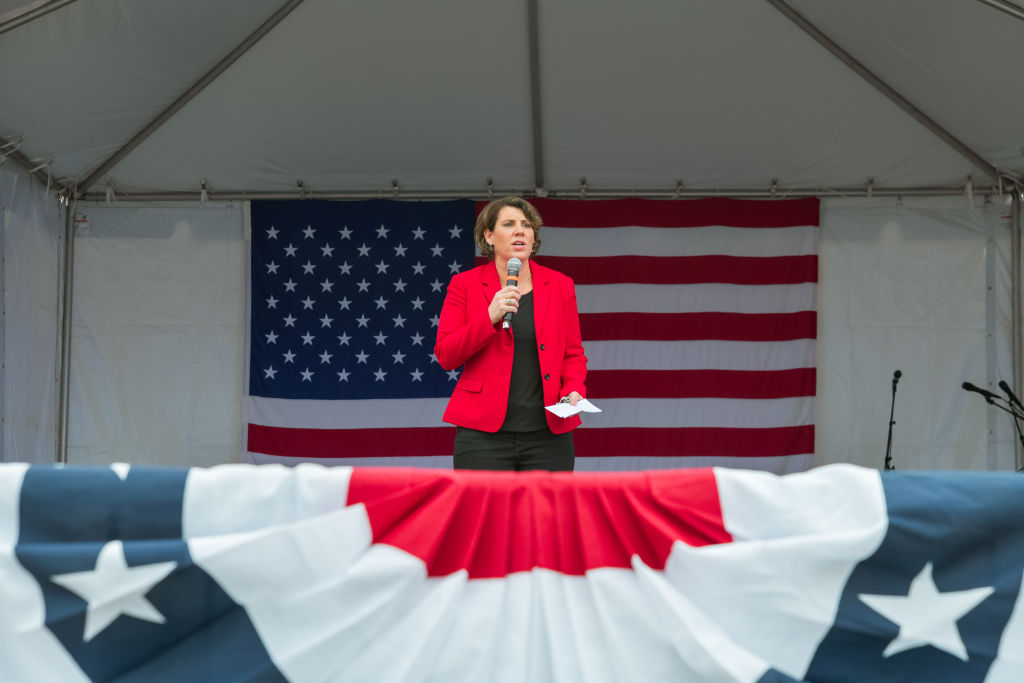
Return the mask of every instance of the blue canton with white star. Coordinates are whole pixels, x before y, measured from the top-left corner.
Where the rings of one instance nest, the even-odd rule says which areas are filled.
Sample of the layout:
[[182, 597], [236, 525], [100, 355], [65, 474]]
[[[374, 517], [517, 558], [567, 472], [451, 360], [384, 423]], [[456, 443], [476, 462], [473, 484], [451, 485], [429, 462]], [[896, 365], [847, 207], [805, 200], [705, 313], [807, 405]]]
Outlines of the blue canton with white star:
[[337, 201], [252, 201], [250, 396], [293, 399], [360, 399], [449, 397], [459, 373], [441, 369], [433, 355], [438, 321], [448, 282], [455, 273], [473, 267], [476, 252], [472, 236], [476, 205], [470, 200], [427, 202], [380, 200], [341, 202]]

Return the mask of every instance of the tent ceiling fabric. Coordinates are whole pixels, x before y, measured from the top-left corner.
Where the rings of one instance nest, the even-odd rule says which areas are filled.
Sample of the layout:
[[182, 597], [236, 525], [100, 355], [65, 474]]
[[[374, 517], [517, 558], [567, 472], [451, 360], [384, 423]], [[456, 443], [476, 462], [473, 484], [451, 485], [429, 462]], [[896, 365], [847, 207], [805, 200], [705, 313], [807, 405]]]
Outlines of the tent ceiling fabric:
[[[980, 185], [989, 177], [847, 67], [765, 0], [640, 0], [636, 2], [538, 0], [543, 171], [548, 190], [572, 190], [584, 176], [591, 190], [672, 190], [680, 178], [690, 190], [716, 191], [743, 188], [831, 188], [863, 187], [871, 177], [878, 187], [959, 187], [970, 173]], [[443, 0], [434, 3], [306, 0], [251, 49], [90, 188], [101, 192], [107, 179], [121, 192], [197, 191], [205, 178], [212, 192], [289, 192], [300, 179], [309, 191], [388, 191], [396, 178], [403, 192], [485, 191], [488, 176], [501, 192], [534, 190], [527, 2]], [[280, 8], [284, 0], [76, 1], [0, 35], [0, 139], [21, 141], [19, 152], [38, 165], [52, 159], [51, 174], [68, 184], [88, 176]], [[1024, 176], [1024, 72], [1019, 68], [1024, 22], [977, 0], [792, 0], [788, 3], [861, 63], [1003, 174]], [[11, 17], [39, 2], [0, 0], [0, 16]]]

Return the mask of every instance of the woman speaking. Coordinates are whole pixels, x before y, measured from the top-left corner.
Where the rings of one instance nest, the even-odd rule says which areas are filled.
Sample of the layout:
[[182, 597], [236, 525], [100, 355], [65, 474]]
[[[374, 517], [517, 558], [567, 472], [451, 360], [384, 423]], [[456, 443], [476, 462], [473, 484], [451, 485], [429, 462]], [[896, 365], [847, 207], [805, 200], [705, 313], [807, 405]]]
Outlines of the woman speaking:
[[[457, 469], [572, 471], [574, 464], [572, 430], [580, 424], [579, 415], [561, 419], [543, 408], [562, 400], [574, 405], [585, 396], [586, 359], [582, 347], [574, 284], [568, 276], [529, 261], [540, 245], [541, 216], [529, 202], [515, 196], [491, 201], [479, 214], [474, 231], [475, 243], [490, 262], [454, 276], [449, 284], [439, 323], [435, 355], [445, 370], [465, 365], [442, 419], [457, 426], [453, 465]], [[502, 324], [511, 312], [510, 327]], [[516, 276], [516, 260], [521, 264]]]

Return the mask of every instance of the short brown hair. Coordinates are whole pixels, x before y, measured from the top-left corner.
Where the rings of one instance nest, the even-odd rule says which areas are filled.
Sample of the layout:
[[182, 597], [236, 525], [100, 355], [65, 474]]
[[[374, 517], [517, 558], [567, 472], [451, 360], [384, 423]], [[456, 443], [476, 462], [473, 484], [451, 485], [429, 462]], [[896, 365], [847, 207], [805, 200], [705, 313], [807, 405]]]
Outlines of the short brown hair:
[[542, 225], [542, 219], [536, 208], [523, 198], [515, 196], [507, 196], [490, 202], [482, 209], [477, 218], [474, 230], [474, 239], [482, 254], [490, 259], [495, 258], [494, 247], [486, 242], [485, 233], [494, 231], [501, 208], [508, 207], [519, 209], [530, 223], [534, 233], [534, 241], [531, 253], [537, 253], [541, 244], [540, 233]]

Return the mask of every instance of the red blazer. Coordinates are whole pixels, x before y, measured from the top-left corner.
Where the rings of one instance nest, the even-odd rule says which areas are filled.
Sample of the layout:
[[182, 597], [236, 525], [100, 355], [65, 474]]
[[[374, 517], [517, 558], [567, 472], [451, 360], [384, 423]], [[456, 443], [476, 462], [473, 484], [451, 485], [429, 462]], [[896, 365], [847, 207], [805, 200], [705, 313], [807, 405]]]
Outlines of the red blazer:
[[[501, 323], [492, 324], [488, 314], [489, 304], [501, 286], [495, 263], [491, 262], [455, 275], [450, 282], [441, 314], [434, 353], [442, 367], [449, 370], [465, 365], [443, 417], [444, 422], [492, 433], [499, 430], [506, 417], [514, 344], [511, 330], [501, 330]], [[535, 324], [545, 406], [551, 405], [574, 390], [585, 396], [586, 359], [582, 346], [574, 283], [569, 277], [530, 261], [530, 269], [533, 282]], [[581, 423], [579, 415], [564, 419], [545, 411], [549, 427], [554, 434], [569, 432]]]

